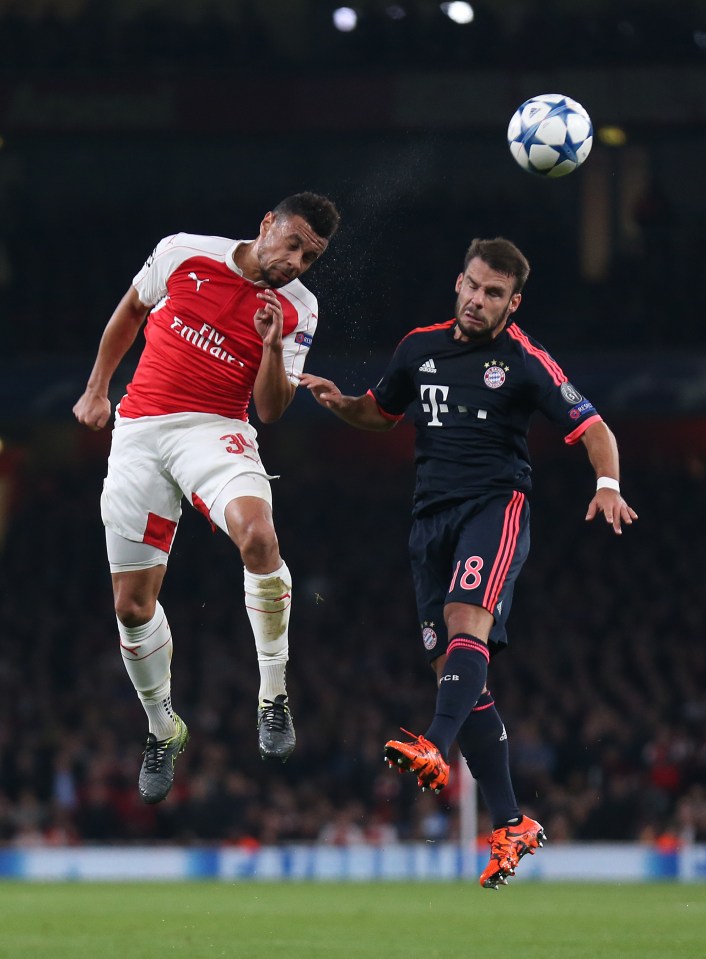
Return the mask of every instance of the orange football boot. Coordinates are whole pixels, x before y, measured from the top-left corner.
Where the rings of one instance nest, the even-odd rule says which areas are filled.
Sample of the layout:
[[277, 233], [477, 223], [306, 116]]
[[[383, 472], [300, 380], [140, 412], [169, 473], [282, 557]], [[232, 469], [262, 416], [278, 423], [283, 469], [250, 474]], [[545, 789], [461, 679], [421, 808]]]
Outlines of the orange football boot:
[[390, 768], [397, 768], [399, 772], [410, 771], [416, 774], [418, 778], [418, 785], [424, 789], [429, 788], [438, 793], [447, 785], [449, 778], [449, 767], [436, 746], [422, 736], [417, 736], [402, 728], [403, 732], [412, 738], [413, 742], [389, 741], [385, 744], [384, 757]]
[[480, 877], [480, 883], [484, 888], [497, 889], [499, 885], [506, 885], [508, 878], [515, 875], [515, 870], [521, 858], [528, 853], [534, 855], [536, 849], [543, 846], [547, 838], [543, 828], [539, 823], [524, 815], [518, 824], [504, 826], [494, 830], [489, 839], [491, 850], [490, 860]]

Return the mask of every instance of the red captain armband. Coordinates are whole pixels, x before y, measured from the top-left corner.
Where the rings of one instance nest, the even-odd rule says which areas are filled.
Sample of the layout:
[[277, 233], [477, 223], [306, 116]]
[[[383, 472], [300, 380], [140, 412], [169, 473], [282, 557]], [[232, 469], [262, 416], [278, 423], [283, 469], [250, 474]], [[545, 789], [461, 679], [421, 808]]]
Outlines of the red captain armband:
[[588, 427], [593, 424], [598, 422], [602, 422], [602, 417], [598, 414], [589, 417], [585, 420], [571, 432], [564, 437], [564, 442], [569, 445], [573, 445], [577, 442]]
[[404, 414], [395, 415], [389, 413], [382, 408], [378, 402], [371, 389], [369, 389], [366, 394], [373, 399], [380, 414], [386, 419], [392, 422], [398, 422], [404, 418]]

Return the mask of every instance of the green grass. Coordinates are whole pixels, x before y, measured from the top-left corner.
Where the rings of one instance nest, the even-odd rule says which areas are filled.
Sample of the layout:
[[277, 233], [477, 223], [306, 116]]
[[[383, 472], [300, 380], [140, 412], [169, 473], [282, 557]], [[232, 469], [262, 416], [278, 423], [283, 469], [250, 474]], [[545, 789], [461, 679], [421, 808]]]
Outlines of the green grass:
[[630, 959], [706, 959], [706, 885], [634, 884], [518, 883], [494, 893], [469, 883], [157, 883], [81, 883], [45, 884], [0, 882], [0, 959], [210, 959], [221, 956], [248, 959]]

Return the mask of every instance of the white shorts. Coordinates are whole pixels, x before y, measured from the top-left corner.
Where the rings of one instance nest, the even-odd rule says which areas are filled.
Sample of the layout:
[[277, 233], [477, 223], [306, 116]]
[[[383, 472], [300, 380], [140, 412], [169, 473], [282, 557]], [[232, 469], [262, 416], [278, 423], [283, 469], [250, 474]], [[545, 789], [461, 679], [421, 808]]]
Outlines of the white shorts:
[[255, 496], [272, 505], [270, 479], [260, 460], [256, 431], [250, 423], [205, 413], [182, 413], [133, 419], [123, 418], [116, 412], [108, 469], [101, 498], [101, 516], [106, 528], [135, 543], [147, 544], [166, 554], [170, 551], [181, 513], [181, 501], [183, 496], [213, 524], [227, 533], [224, 508], [231, 499], [244, 496]]

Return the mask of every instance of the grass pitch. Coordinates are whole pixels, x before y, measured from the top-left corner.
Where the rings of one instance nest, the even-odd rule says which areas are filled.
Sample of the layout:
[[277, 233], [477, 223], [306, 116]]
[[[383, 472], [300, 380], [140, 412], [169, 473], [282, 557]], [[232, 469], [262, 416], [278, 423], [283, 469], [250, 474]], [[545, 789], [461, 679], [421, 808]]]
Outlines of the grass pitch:
[[0, 959], [215, 959], [220, 956], [241, 959], [533, 959], [706, 959], [706, 886], [669, 884], [587, 884], [517, 883], [494, 893], [469, 883], [172, 883], [84, 883], [44, 884], [0, 883]]

